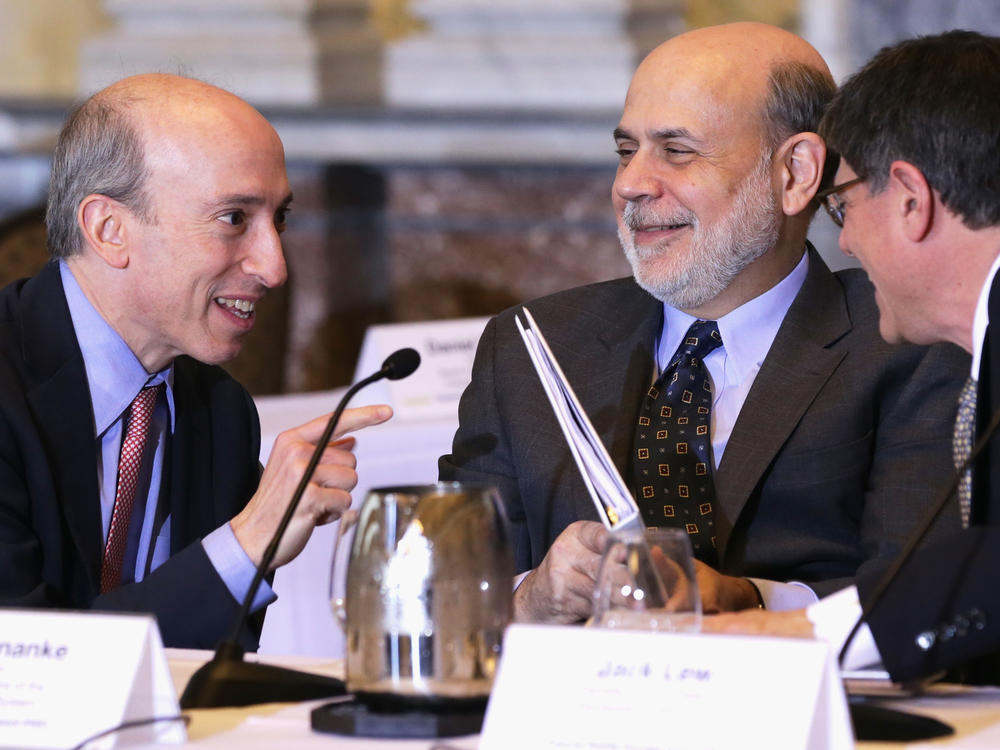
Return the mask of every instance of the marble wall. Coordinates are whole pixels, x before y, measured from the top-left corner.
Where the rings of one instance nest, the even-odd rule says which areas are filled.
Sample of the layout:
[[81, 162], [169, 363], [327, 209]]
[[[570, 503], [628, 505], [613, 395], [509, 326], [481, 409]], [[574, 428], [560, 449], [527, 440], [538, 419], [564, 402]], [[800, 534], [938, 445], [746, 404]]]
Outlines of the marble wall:
[[7, 97], [71, 98], [77, 94], [80, 49], [84, 41], [108, 28], [112, 20], [102, 10], [102, 0], [0, 0], [0, 96]]
[[955, 2], [942, 2], [938, 0], [852, 0], [849, 9], [852, 67], [858, 68], [882, 47], [912, 36], [938, 33], [944, 30], [962, 28], [993, 34], [1000, 34], [1000, 3], [995, 0], [959, 0]]
[[285, 243], [292, 278], [291, 325], [283, 387], [290, 390], [312, 390], [349, 382], [364, 329], [372, 323], [413, 321], [493, 314], [513, 304], [565, 288], [630, 273], [618, 245], [609, 201], [613, 167], [585, 166], [401, 165], [372, 168], [359, 165], [328, 167], [292, 164], [290, 170], [296, 201]]
[[[233, 368], [259, 392], [329, 388], [349, 382], [364, 329], [372, 323], [489, 314], [536, 295], [629, 273], [616, 241], [609, 196], [614, 166], [610, 133], [634, 63], [648, 47], [683, 28], [740, 19], [763, 20], [800, 31], [820, 48], [838, 77], [848, 74], [881, 46], [909, 35], [962, 26], [1000, 33], [1000, 4], [993, 0], [942, 3], [931, 0], [176, 0], [33, 0], [0, 0], [0, 193], [0, 216], [44, 199], [47, 150], [64, 105], [74, 95], [127, 73], [151, 69], [181, 71], [206, 77], [271, 108], [286, 144], [296, 204], [286, 240], [292, 283], [261, 306], [261, 321]], [[832, 265], [844, 265], [832, 226], [819, 216], [813, 237]]]

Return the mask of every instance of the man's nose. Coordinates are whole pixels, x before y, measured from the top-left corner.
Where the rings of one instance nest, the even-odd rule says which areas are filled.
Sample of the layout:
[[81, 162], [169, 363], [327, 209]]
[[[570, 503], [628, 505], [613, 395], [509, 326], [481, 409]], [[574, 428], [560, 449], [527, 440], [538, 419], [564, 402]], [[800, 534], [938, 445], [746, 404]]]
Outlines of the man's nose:
[[845, 231], [841, 228], [838, 235], [838, 244], [842, 252], [849, 257], [853, 257], [853, 252], [849, 249], [848, 244], [845, 239]]
[[650, 156], [643, 149], [638, 149], [626, 163], [620, 165], [615, 178], [613, 190], [623, 200], [632, 201], [644, 198], [657, 198], [662, 194], [663, 188], [661, 179]]
[[287, 278], [287, 267], [280, 236], [276, 228], [271, 227], [261, 231], [259, 236], [255, 237], [251, 250], [243, 261], [242, 268], [247, 275], [254, 276], [267, 288], [274, 288], [283, 284]]

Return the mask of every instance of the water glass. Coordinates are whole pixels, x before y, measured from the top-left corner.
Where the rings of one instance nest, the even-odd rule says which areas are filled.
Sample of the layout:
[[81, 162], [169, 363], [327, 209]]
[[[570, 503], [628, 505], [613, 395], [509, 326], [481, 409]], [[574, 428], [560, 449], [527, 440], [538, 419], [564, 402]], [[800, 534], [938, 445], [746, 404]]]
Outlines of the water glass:
[[684, 529], [655, 527], [647, 529], [634, 529], [612, 532], [605, 546], [593, 594], [593, 624], [599, 627], [663, 631], [698, 632], [701, 626], [701, 599], [698, 591], [690, 542]]

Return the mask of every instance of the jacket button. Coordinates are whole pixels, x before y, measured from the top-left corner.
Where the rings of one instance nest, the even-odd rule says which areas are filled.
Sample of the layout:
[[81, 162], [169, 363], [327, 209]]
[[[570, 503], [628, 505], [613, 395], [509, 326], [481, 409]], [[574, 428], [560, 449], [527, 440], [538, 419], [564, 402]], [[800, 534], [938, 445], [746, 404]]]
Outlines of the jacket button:
[[915, 640], [917, 647], [924, 651], [927, 651], [932, 648], [937, 638], [936, 633], [932, 630], [927, 630], [918, 634]]
[[986, 628], [987, 621], [987, 617], [982, 611], [976, 608], [974, 608], [969, 611], [968, 616], [973, 628], [980, 631]]

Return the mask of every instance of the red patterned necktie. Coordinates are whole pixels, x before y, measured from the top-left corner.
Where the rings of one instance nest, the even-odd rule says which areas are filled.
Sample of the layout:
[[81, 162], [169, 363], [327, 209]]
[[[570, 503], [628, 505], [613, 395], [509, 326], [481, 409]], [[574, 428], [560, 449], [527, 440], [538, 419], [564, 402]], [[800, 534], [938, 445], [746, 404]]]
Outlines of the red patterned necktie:
[[151, 419], [158, 396], [165, 386], [161, 383], [157, 385], [143, 388], [132, 402], [125, 417], [126, 428], [120, 454], [115, 501], [102, 562], [100, 587], [102, 594], [118, 587], [121, 583], [123, 562], [126, 548], [131, 515], [140, 471], [148, 438]]
[[701, 360], [723, 343], [715, 321], [696, 320], [690, 327], [668, 366], [644, 397], [639, 413], [632, 466], [637, 500], [645, 526], [673, 526], [687, 529], [695, 556], [710, 565], [716, 564], [713, 506], [715, 497], [712, 469], [710, 419], [712, 400], [711, 380]]

